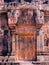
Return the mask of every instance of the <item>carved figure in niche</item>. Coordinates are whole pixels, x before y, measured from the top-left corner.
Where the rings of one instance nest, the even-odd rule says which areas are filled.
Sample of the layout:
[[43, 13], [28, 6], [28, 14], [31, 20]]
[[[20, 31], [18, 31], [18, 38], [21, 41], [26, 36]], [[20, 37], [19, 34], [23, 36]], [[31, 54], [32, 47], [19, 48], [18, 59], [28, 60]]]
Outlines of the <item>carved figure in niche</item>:
[[36, 22], [35, 20], [36, 16], [36, 14], [34, 10], [30, 10], [26, 9], [25, 10], [21, 10], [21, 13], [19, 17], [18, 18], [17, 24], [32, 24]]
[[44, 46], [48, 46], [49, 44], [49, 37], [48, 39], [47, 34], [45, 34], [44, 39]]

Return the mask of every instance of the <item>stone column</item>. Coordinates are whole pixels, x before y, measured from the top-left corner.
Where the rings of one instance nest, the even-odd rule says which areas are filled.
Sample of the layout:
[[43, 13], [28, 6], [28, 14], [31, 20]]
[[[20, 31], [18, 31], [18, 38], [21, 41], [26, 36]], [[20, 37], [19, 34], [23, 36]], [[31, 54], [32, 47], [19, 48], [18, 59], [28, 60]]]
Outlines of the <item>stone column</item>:
[[43, 52], [44, 50], [44, 33], [43, 29], [41, 29], [39, 35], [40, 33], [40, 43], [42, 44], [40, 44]]
[[18, 56], [19, 51], [18, 46], [18, 35], [16, 35], [16, 57], [18, 61], [19, 57], [18, 59], [19, 54]]
[[8, 55], [12, 54], [11, 53], [12, 44], [11, 43], [12, 40], [11, 40], [10, 29], [8, 32]]
[[12, 55], [15, 55], [15, 49], [16, 51], [15, 46], [15, 42], [16, 44], [15, 39], [15, 34], [12, 34]]

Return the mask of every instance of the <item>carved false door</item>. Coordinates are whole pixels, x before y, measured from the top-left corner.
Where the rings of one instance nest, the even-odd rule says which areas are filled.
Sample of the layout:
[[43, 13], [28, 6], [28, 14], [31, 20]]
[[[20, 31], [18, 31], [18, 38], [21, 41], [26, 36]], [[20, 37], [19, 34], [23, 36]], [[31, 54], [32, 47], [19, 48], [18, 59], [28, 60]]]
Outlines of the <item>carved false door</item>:
[[[34, 27], [32, 28], [32, 25], [30, 29], [32, 28], [32, 34], [30, 30], [30, 33], [28, 33], [29, 31], [27, 33], [26, 32], [25, 33], [23, 33], [24, 31], [22, 31], [21, 26], [20, 29], [17, 29], [18, 34], [16, 35], [16, 57], [17, 57], [17, 60], [36, 60], [35, 58], [36, 58], [36, 30], [34, 29]], [[26, 27], [25, 25], [26, 29], [29, 27]], [[24, 28], [23, 26], [22, 28]], [[18, 30], [20, 31], [18, 32]], [[20, 32], [22, 33], [20, 34]], [[19, 27], [18, 27], [19, 28]], [[21, 31], [20, 30], [21, 30]]]

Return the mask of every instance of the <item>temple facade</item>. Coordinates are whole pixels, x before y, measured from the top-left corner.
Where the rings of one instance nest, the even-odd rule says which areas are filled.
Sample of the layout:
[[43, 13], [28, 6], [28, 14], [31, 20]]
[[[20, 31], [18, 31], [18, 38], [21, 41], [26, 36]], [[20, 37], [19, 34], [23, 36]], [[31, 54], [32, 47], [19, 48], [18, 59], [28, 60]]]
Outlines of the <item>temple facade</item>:
[[37, 1], [32, 0], [32, 1], [31, 3], [27, 2], [21, 0], [21, 3], [17, 2], [4, 3], [4, 0], [3, 1], [3, 3], [2, 0], [1, 0], [2, 4], [0, 10], [0, 56], [9, 56], [8, 60], [9, 59], [12, 57], [15, 57], [13, 58], [17, 60], [15, 61], [20, 60], [33, 61], [37, 60], [41, 60], [41, 55], [43, 58], [42, 53], [44, 56], [44, 54], [48, 55], [49, 53], [49, 7], [48, 9], [49, 4], [43, 4], [43, 2], [47, 1], [45, 0], [41, 1], [35, 0]]

